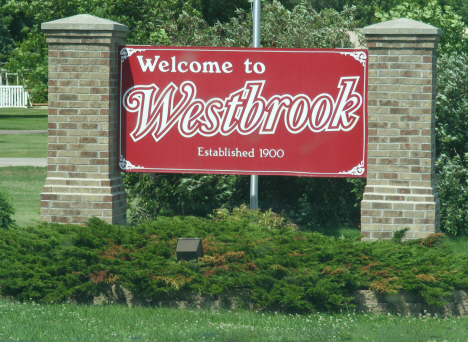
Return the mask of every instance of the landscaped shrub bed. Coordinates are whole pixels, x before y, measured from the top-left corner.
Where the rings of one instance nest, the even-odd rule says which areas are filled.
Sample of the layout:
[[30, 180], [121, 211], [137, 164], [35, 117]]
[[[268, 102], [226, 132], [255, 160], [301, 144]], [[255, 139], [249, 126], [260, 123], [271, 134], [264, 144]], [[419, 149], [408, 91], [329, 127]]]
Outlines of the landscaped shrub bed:
[[[451, 290], [468, 288], [467, 258], [454, 253], [440, 243], [440, 235], [434, 235], [425, 240], [361, 242], [357, 239], [327, 237], [318, 233], [301, 231], [297, 226], [289, 224], [272, 212], [255, 212], [240, 207], [232, 213], [221, 209], [209, 218], [187, 217], [160, 218], [134, 227], [114, 226], [93, 218], [85, 226], [48, 224], [33, 228], [2, 230], [0, 236], [0, 280], [1, 294], [11, 296], [19, 300], [32, 300], [44, 302], [59, 301], [96, 295], [108, 288], [110, 284], [121, 284], [139, 297], [150, 300], [174, 298], [179, 291], [191, 290], [211, 294], [220, 294], [230, 289], [245, 288], [252, 290], [251, 300], [257, 308], [302, 312], [317, 310], [337, 310], [350, 305], [352, 290], [369, 288], [386, 294], [400, 290], [413, 291], [423, 296], [429, 304], [442, 305], [441, 298]], [[205, 255], [199, 261], [177, 262], [175, 253], [177, 241], [179, 237], [198, 237], [202, 239]]]

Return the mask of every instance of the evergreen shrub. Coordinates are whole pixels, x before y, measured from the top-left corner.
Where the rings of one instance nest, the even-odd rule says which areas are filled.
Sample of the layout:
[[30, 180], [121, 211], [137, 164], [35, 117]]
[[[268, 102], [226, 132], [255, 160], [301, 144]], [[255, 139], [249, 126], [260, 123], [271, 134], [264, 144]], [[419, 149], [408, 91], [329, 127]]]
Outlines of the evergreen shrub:
[[0, 228], [8, 228], [14, 225], [14, 221], [11, 217], [15, 212], [13, 207], [6, 193], [0, 190]]
[[[69, 298], [90, 298], [108, 290], [111, 284], [120, 284], [140, 298], [149, 302], [175, 298], [184, 291], [195, 291], [215, 296], [234, 289], [247, 289], [251, 291], [251, 302], [257, 309], [280, 310], [291, 312], [334, 311], [351, 307], [353, 290], [370, 289], [384, 293], [393, 293], [399, 290], [411, 291], [420, 295], [430, 304], [440, 305], [444, 295], [455, 289], [468, 289], [467, 258], [454, 253], [444, 245], [439, 234], [423, 241], [396, 242], [392, 241], [362, 242], [357, 239], [327, 237], [318, 233], [302, 231], [273, 212], [253, 212], [243, 207], [231, 211], [224, 210], [215, 211], [211, 218], [189, 217], [163, 217], [131, 227], [114, 226], [93, 218], [85, 226], [48, 224], [30, 228], [5, 230], [0, 236], [0, 293], [22, 301], [33, 300], [42, 302], [63, 301]], [[196, 262], [177, 262], [175, 252], [178, 237], [197, 237], [203, 240], [204, 256]]]

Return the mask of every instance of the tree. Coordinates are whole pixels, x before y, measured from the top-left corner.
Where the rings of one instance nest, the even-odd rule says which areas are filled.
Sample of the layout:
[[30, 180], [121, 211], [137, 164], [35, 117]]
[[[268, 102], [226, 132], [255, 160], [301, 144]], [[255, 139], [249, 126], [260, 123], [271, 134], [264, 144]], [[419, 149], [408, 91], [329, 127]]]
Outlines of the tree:
[[[385, 1], [379, 0], [307, 0], [311, 7], [318, 11], [325, 9], [333, 9], [340, 12], [346, 7], [354, 6], [356, 8], [355, 19], [358, 27], [363, 27], [377, 22], [378, 18], [375, 17], [375, 13], [381, 11], [386, 12], [398, 5], [404, 2], [404, 0], [389, 0]], [[286, 7], [290, 9], [300, 3], [300, 0], [284, 0]], [[429, 0], [412, 0], [411, 2], [423, 5]]]
[[430, 25], [440, 28], [443, 32], [439, 45], [438, 55], [455, 52], [468, 52], [468, 40], [464, 38], [464, 33], [466, 26], [461, 17], [455, 13], [451, 7], [447, 6], [443, 8], [436, 0], [431, 0], [427, 5], [423, 6], [416, 4], [406, 2], [393, 8], [388, 12], [377, 12], [376, 15], [382, 21], [384, 21], [401, 18], [407, 18], [423, 22]]
[[16, 43], [22, 41], [26, 36], [23, 31], [23, 27], [30, 27], [32, 24], [32, 18], [28, 17], [17, 7], [15, 2], [4, 0], [0, 0], [0, 62], [5, 62], [9, 54], [13, 49]]
[[25, 82], [28, 87], [31, 91], [30, 95], [31, 101], [39, 103], [47, 103], [48, 79], [48, 49], [44, 35], [38, 32], [38, 27], [34, 25], [31, 29], [26, 27], [22, 30], [27, 34], [27, 38], [22, 41], [10, 54], [7, 62], [4, 67], [10, 71], [14, 71], [23, 74]]
[[463, 53], [454, 53], [450, 54], [443, 54], [438, 60], [438, 90], [436, 112], [436, 147], [437, 151], [436, 174], [437, 185], [441, 203], [441, 229], [452, 235], [468, 235], [468, 111], [468, 55]]
[[442, 8], [446, 8], [446, 6], [448, 6], [453, 9], [453, 10], [457, 15], [461, 17], [463, 22], [468, 23], [468, 0], [439, 0], [439, 4], [440, 4]]
[[201, 11], [203, 19], [211, 26], [218, 22], [224, 23], [229, 21], [231, 18], [235, 17], [235, 12], [239, 9], [246, 11], [251, 7], [252, 3], [248, 0], [203, 0], [201, 4], [202, 11]]

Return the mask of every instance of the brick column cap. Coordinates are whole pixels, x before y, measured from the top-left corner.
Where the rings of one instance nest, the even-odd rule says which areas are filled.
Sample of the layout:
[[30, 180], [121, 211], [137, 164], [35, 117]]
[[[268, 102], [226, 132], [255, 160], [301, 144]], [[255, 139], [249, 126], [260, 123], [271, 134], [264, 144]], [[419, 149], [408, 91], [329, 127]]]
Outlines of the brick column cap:
[[114, 31], [127, 32], [129, 31], [128, 27], [122, 24], [109, 20], [97, 17], [92, 15], [86, 14], [82, 14], [73, 16], [48, 22], [41, 24], [41, 29], [45, 31], [49, 30], [60, 31], [80, 30], [93, 31]]
[[362, 32], [366, 35], [433, 35], [442, 36], [442, 29], [421, 22], [406, 18], [401, 18], [371, 25], [363, 28]]

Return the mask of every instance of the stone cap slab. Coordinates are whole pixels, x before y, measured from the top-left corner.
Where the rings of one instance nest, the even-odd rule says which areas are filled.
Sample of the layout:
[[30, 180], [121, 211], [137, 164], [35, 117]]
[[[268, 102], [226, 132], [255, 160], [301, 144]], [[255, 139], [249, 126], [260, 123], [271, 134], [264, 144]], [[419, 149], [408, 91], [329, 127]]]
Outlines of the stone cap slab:
[[442, 29], [421, 22], [406, 18], [400, 18], [398, 19], [392, 20], [368, 26], [363, 28], [362, 32], [367, 35], [377, 34], [378, 35], [383, 35], [387, 34], [396, 35], [442, 35]]
[[68, 30], [104, 31], [114, 31], [127, 32], [129, 31], [128, 27], [122, 24], [109, 20], [97, 17], [92, 15], [86, 14], [81, 14], [44, 23], [42, 23], [41, 28], [43, 30], [57, 30], [61, 31]]

